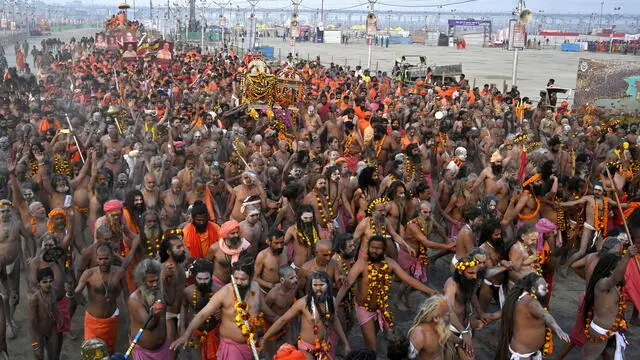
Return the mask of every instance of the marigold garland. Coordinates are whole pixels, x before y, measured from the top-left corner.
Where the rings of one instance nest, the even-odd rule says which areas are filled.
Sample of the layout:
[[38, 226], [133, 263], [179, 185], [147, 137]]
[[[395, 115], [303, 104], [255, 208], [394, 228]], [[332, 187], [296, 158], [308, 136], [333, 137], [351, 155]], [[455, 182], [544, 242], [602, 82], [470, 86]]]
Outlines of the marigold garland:
[[595, 229], [601, 233], [603, 237], [606, 235], [607, 226], [608, 222], [608, 201], [605, 199], [603, 199], [603, 213], [601, 217], [599, 214], [599, 203], [594, 200], [594, 223], [593, 225]]
[[[375, 220], [371, 219], [370, 220], [370, 229], [372, 233], [372, 236], [374, 236], [378, 235], [377, 228], [375, 222]], [[380, 235], [384, 237], [385, 236], [387, 236], [386, 226], [384, 224], [380, 226]]]
[[459, 169], [460, 168], [463, 166], [464, 162], [457, 157], [453, 157], [452, 160], [456, 165]]
[[304, 245], [305, 243], [307, 247], [311, 247], [316, 244], [319, 239], [319, 236], [317, 230], [315, 226], [313, 226], [311, 239], [308, 237], [306, 233], [304, 233], [298, 229], [297, 228], [296, 234], [299, 242], [305, 241], [303, 243]]
[[376, 159], [377, 158], [378, 158], [382, 150], [384, 143], [386, 139], [387, 135], [385, 134], [381, 140], [375, 144]]
[[381, 197], [373, 200], [368, 206], [366, 212], [369, 216], [370, 215], [372, 214], [374, 210], [376, 205], [382, 204], [386, 205], [389, 201], [386, 197]]
[[531, 194], [529, 191], [525, 190], [524, 192], [529, 194], [533, 197], [536, 202], [536, 207], [534, 211], [529, 215], [524, 215], [520, 213], [518, 214], [518, 218], [521, 220], [530, 220], [536, 217], [537, 216], [541, 206], [541, 203], [539, 199]]
[[72, 178], [73, 174], [71, 168], [69, 159], [65, 159], [58, 155], [55, 155], [53, 161], [54, 159], [53, 165], [54, 173], [57, 174], [63, 174], [67, 176], [68, 178]]
[[320, 214], [321, 220], [324, 226], [328, 226], [328, 225], [334, 218], [335, 217], [333, 209], [333, 204], [331, 201], [329, 196], [327, 194], [325, 197], [326, 203], [327, 201], [327, 206], [329, 215], [329, 219], [326, 218], [326, 214], [324, 210], [324, 206], [320, 196], [314, 189], [314, 194], [316, 198], [316, 202], [318, 210]]
[[345, 155], [350, 155], [350, 151], [351, 145], [355, 138], [355, 135], [353, 134], [348, 136], [347, 136], [345, 140], [345, 145], [343, 153]]
[[[375, 312], [380, 309], [385, 321], [391, 328], [395, 325], [392, 319], [392, 315], [389, 309], [389, 295], [392, 278], [390, 268], [386, 261], [382, 261], [378, 264], [382, 265], [377, 270], [373, 263], [369, 261], [368, 264], [368, 281], [369, 285], [367, 291], [367, 297], [363, 306], [368, 312]], [[377, 297], [377, 301], [372, 304], [372, 299], [375, 293]]]
[[627, 308], [626, 301], [622, 286], [617, 285], [617, 289], [619, 294], [618, 309], [615, 320], [612, 326], [607, 330], [605, 334], [595, 337], [591, 336], [589, 329], [592, 321], [593, 315], [593, 311], [589, 311], [586, 319], [585, 320], [585, 327], [583, 331], [585, 336], [585, 339], [590, 342], [597, 343], [605, 341], [616, 332], [620, 329], [627, 329], [627, 324], [624, 318], [624, 312]]
[[408, 183], [409, 183], [414, 180], [414, 176], [416, 171], [416, 168], [411, 159], [407, 159], [406, 162], [406, 174], [405, 178], [407, 182]]
[[[199, 338], [199, 343], [194, 343], [193, 341], [189, 341], [187, 345], [189, 347], [196, 348], [196, 349], [200, 348], [201, 344], [205, 342], [208, 332], [208, 330], [203, 330], [201, 331], [202, 335]], [[196, 287], [194, 285], [194, 288], [192, 298], [192, 307], [194, 311], [195, 312], [197, 312], [201, 309], [197, 309], [197, 295], [198, 291]], [[201, 328], [207, 329], [211, 319], [210, 315], [205, 321], [202, 327]]]
[[38, 174], [39, 168], [39, 166], [37, 160], [36, 161], [35, 159], [30, 161], [30, 166], [31, 170], [28, 176], [29, 177], [33, 177]]
[[247, 344], [250, 345], [252, 339], [254, 341], [256, 348], [260, 348], [259, 340], [257, 334], [257, 328], [264, 327], [265, 322], [263, 313], [259, 312], [255, 318], [250, 315], [249, 311], [249, 307], [247, 303], [243, 301], [239, 301], [234, 293], [234, 308], [236, 311], [235, 323], [241, 331], [243, 336], [247, 339]]
[[[554, 346], [553, 345], [553, 338], [552, 329], [549, 327], [545, 327], [545, 342], [543, 348], [543, 356], [545, 357], [553, 353]], [[536, 294], [530, 291], [529, 294], [534, 300], [538, 300], [538, 298]], [[548, 312], [548, 307], [544, 307], [544, 310]]]
[[479, 263], [479, 261], [475, 259], [474, 259], [470, 261], [460, 261], [455, 264], [454, 267], [456, 270], [463, 271], [468, 268], [472, 268], [478, 265]]
[[[419, 243], [417, 257], [419, 261], [423, 266], [429, 264], [429, 259], [427, 250], [425, 246], [421, 243]], [[423, 224], [417, 218], [408, 222], [407, 225], [413, 224], [417, 225], [422, 233], [426, 236], [427, 236], [426, 230]]]

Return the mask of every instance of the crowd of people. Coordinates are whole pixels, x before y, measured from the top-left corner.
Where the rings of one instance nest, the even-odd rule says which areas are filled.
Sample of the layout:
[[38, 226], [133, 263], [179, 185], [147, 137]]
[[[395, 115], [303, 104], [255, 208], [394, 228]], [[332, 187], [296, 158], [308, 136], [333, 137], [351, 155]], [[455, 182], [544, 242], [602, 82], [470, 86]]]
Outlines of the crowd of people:
[[[35, 359], [58, 359], [73, 317], [84, 319], [82, 359], [100, 359], [116, 351], [118, 335], [125, 332], [134, 359], [376, 359], [479, 359], [475, 337], [489, 335], [486, 328], [497, 322], [495, 359], [536, 359], [552, 353], [563, 357], [579, 345], [583, 360], [624, 355], [624, 328], [640, 324], [640, 267], [635, 244], [640, 237], [639, 169], [638, 123], [620, 121], [600, 108], [571, 109], [565, 101], [558, 107], [521, 96], [516, 86], [501, 90], [490, 84], [472, 89], [463, 75], [451, 84], [433, 84], [431, 77], [409, 86], [381, 72], [289, 59], [303, 81], [294, 118], [273, 116], [273, 109], [253, 109], [242, 87], [245, 70], [256, 55], [239, 56], [231, 49], [174, 51], [169, 61], [155, 62], [144, 56], [124, 63], [118, 51], [96, 50], [90, 40], [67, 46], [68, 58], [41, 63], [38, 76], [13, 70], [0, 83], [0, 274], [4, 312], [0, 316], [0, 351], [6, 360], [12, 357], [8, 344], [20, 333], [15, 310], [26, 312], [29, 338]], [[561, 329], [550, 312], [554, 276], [566, 277], [570, 268], [585, 280], [574, 329]], [[408, 332], [398, 330], [393, 313], [411, 311], [418, 312]], [[387, 354], [376, 353], [378, 332], [386, 334]], [[427, 276], [436, 270], [447, 278], [442, 288]], [[355, 346], [353, 334], [362, 332], [363, 346]], [[416, 302], [415, 290], [428, 296], [422, 305]], [[21, 279], [27, 279], [27, 294], [20, 294]]]

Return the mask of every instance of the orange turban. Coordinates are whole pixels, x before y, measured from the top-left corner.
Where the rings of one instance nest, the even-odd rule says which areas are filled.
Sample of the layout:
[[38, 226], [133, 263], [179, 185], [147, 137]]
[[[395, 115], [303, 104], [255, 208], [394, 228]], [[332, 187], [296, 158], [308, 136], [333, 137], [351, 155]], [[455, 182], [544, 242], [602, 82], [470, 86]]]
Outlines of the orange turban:
[[297, 349], [292, 345], [286, 343], [281, 346], [276, 354], [273, 359], [276, 360], [306, 360], [306, 356], [304, 352]]
[[225, 237], [235, 229], [240, 227], [239, 223], [235, 220], [231, 220], [226, 222], [221, 226], [220, 235], [221, 237]]

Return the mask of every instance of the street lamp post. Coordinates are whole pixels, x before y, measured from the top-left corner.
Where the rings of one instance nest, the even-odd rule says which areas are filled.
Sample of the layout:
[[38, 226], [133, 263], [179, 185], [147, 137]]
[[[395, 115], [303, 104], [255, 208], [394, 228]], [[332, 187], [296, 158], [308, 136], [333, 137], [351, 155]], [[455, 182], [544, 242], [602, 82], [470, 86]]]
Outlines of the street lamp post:
[[[530, 20], [530, 16], [531, 12], [524, 9], [524, 0], [518, 0], [517, 6], [514, 12], [515, 20], [517, 25], [520, 24], [524, 26]], [[517, 75], [518, 54], [519, 50], [519, 45], [517, 48], [514, 43], [515, 37], [515, 30], [516, 26], [513, 26], [513, 34], [510, 26], [510, 32], [509, 37], [510, 46], [514, 49], [514, 53], [512, 73], [512, 86], [516, 85]]]
[[[296, 58], [295, 46], [296, 44], [296, 38], [299, 32], [298, 13], [298, 8], [302, 1], [303, 0], [291, 0], [293, 8], [293, 12], [290, 24], [290, 45], [292, 50], [291, 55]], [[322, 12], [321, 15], [322, 18]]]
[[[368, 52], [367, 69], [370, 69], [371, 65], [372, 50], [373, 44], [373, 37], [375, 34], [369, 26], [375, 26], [377, 30], [377, 19], [374, 12], [374, 5], [378, 0], [368, 0], [370, 7], [370, 13], [367, 19], [367, 24], [366, 28], [368, 41]], [[372, 19], [373, 24], [369, 24], [370, 19]]]

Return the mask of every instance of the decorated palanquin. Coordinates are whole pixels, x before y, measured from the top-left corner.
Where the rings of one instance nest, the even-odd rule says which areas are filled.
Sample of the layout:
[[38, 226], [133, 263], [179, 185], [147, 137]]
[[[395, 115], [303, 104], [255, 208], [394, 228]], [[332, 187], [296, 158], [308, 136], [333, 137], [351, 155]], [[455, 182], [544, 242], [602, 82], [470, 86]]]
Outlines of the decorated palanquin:
[[254, 55], [248, 63], [242, 85], [243, 93], [242, 103], [248, 106], [248, 115], [258, 121], [260, 111], [269, 121], [271, 128], [277, 132], [279, 138], [292, 142], [295, 138], [293, 133], [298, 115], [297, 103], [301, 100], [303, 83], [301, 74], [291, 66], [287, 66], [275, 75], [260, 55]]

